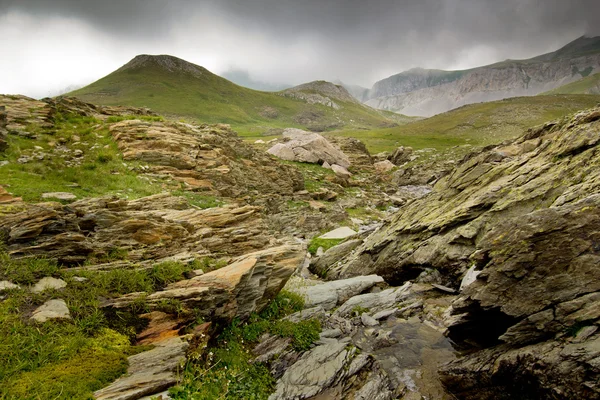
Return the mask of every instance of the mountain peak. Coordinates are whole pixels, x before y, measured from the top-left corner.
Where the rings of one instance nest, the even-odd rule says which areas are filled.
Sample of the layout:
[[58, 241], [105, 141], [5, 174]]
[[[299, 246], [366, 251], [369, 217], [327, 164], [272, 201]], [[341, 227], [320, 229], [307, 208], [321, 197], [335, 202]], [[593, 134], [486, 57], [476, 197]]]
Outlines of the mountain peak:
[[142, 54], [137, 56], [119, 69], [118, 71], [123, 71], [144, 68], [159, 68], [167, 71], [171, 73], [187, 73], [197, 77], [204, 74], [209, 73], [209, 71], [202, 67], [171, 55], [154, 55]]
[[345, 87], [323, 80], [318, 80], [299, 85], [283, 91], [288, 93], [307, 92], [312, 92], [337, 100], [349, 102], [357, 102], [357, 100], [347, 91]]

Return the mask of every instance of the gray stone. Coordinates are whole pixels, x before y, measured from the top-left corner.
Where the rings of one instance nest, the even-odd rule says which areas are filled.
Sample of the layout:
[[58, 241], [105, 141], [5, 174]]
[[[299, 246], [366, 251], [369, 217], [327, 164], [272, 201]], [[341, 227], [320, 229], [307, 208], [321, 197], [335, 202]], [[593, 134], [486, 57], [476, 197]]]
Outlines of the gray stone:
[[33, 312], [31, 319], [41, 323], [45, 322], [52, 319], [71, 319], [70, 313], [65, 301], [61, 299], [52, 299], [54, 300], [49, 300], [35, 310]]
[[35, 293], [39, 293], [45, 290], [54, 289], [59, 290], [67, 286], [67, 284], [64, 280], [56, 278], [50, 277], [44, 277], [37, 282], [30, 290]]
[[476, 271], [476, 266], [474, 263], [467, 271], [461, 281], [461, 283], [459, 289], [462, 292], [465, 288], [471, 284], [476, 281], [477, 277], [482, 271]]
[[392, 170], [395, 166], [393, 163], [388, 160], [384, 160], [384, 161], [377, 162], [373, 164], [374, 167], [377, 172], [382, 173], [388, 172]]
[[355, 307], [359, 307], [363, 309], [368, 309], [370, 313], [374, 313], [392, 308], [410, 295], [410, 289], [412, 285], [409, 281], [402, 286], [397, 288], [392, 288], [384, 290], [378, 293], [371, 293], [354, 296], [344, 303], [333, 314], [344, 317], [349, 315]]
[[362, 276], [335, 281], [328, 282], [312, 286], [295, 289], [294, 291], [304, 296], [306, 307], [311, 307], [320, 306], [327, 310], [329, 310], [372, 287], [376, 284], [383, 282], [383, 278], [376, 275]]
[[94, 395], [97, 400], [133, 400], [163, 392], [167, 388], [176, 384], [180, 375], [178, 371], [185, 359], [185, 352], [189, 345], [187, 341], [180, 337], [175, 337], [153, 344], [157, 346], [151, 350], [128, 357], [129, 366], [126, 374], [108, 386], [95, 392]]
[[67, 201], [74, 200], [78, 197], [77, 196], [71, 193], [65, 192], [50, 192], [48, 193], [44, 193], [41, 195], [42, 199], [54, 199]]
[[20, 289], [20, 286], [9, 281], [5, 280], [4, 281], [0, 281], [0, 292], [7, 290], [18, 289]]
[[393, 309], [389, 309], [381, 311], [376, 313], [372, 316], [375, 320], [379, 320], [384, 319], [398, 312], [398, 310], [394, 308]]
[[379, 322], [374, 318], [365, 313], [363, 313], [360, 318], [363, 325], [367, 327], [370, 327], [379, 325]]
[[316, 133], [308, 132], [293, 128], [289, 128], [283, 131], [283, 137], [289, 139], [286, 143], [277, 143], [266, 152], [285, 160], [312, 163], [320, 163], [327, 162], [332, 165], [336, 164], [346, 168], [351, 165], [347, 156], [340, 150], [336, 148], [322, 136]]
[[345, 239], [349, 237], [351, 237], [357, 234], [357, 232], [348, 227], [341, 227], [336, 229], [319, 236], [320, 239]]
[[337, 176], [343, 179], [349, 179], [352, 175], [345, 167], [335, 164], [331, 164], [331, 168]]

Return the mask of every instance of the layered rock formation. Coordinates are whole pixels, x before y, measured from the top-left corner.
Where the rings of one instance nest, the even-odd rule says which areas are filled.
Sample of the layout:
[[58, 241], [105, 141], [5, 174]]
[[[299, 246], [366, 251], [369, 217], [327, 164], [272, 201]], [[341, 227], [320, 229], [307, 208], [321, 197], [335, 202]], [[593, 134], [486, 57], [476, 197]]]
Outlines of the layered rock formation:
[[208, 125], [196, 126], [180, 123], [158, 122], [148, 122], [137, 120], [131, 120], [112, 124], [109, 128], [123, 154], [124, 159], [140, 161], [152, 164], [146, 174], [161, 176], [169, 176], [183, 183], [188, 190], [213, 192], [228, 197], [239, 197], [244, 195], [281, 194], [291, 194], [295, 191], [303, 189], [304, 182], [301, 173], [294, 168], [274, 162], [266, 155], [243, 143], [227, 125]]
[[560, 398], [598, 398], [599, 317], [597, 304], [600, 288], [599, 220], [600, 198], [600, 109], [596, 108], [531, 130], [520, 138], [466, 157], [457, 169], [437, 182], [432, 193], [405, 206], [386, 224], [340, 262], [321, 267], [331, 278], [377, 273], [392, 283], [401, 283], [436, 271], [442, 283], [457, 290], [462, 286], [463, 293], [455, 302], [446, 322], [449, 326], [448, 333], [455, 342], [483, 349], [450, 364], [443, 370], [445, 384], [461, 398], [474, 399], [502, 398], [514, 396]]
[[337, 110], [342, 107], [335, 101], [344, 102], [359, 103], [343, 86], [324, 81], [314, 81], [287, 89], [281, 92], [282, 95], [289, 97], [301, 99], [310, 104], [321, 104]]
[[210, 254], [238, 255], [266, 247], [271, 242], [257, 206], [231, 206], [201, 210], [190, 205], [185, 198], [165, 193], [130, 201], [112, 197], [80, 200], [67, 206], [57, 203], [23, 204], [23, 211], [4, 216], [0, 221], [0, 231], [6, 239], [8, 253], [13, 257], [43, 256], [54, 258], [67, 265], [80, 264], [89, 259], [109, 259], [112, 251], [127, 252], [127, 259], [134, 262], [153, 261], [171, 257], [190, 259]]
[[510, 97], [536, 95], [575, 81], [594, 73], [600, 72], [600, 54], [599, 49], [600, 37], [590, 38], [582, 37], [553, 53], [546, 54], [529, 60], [508, 60], [487, 66], [461, 71], [428, 70], [417, 68], [392, 76], [375, 83], [369, 93], [365, 103], [371, 107], [393, 111], [408, 115], [431, 116], [467, 104], [504, 99]]

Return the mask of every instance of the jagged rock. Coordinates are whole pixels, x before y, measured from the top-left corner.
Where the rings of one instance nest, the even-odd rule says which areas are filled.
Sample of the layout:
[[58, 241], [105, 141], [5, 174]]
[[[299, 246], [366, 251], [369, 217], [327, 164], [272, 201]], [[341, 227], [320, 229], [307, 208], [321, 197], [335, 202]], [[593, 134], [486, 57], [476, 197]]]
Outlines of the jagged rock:
[[412, 185], [405, 186], [400, 186], [395, 194], [395, 196], [404, 200], [412, 200], [420, 198], [425, 196], [432, 192], [432, 187], [428, 185], [422, 185], [418, 186]]
[[320, 239], [345, 239], [349, 237], [351, 237], [357, 234], [357, 232], [356, 232], [350, 228], [346, 227], [341, 227], [336, 229], [319, 236]]
[[360, 317], [362, 324], [367, 327], [370, 327], [379, 325], [379, 324], [378, 320], [372, 317], [365, 313], [362, 313]]
[[351, 240], [347, 240], [340, 244], [332, 247], [326, 251], [323, 255], [317, 257], [311, 260], [309, 268], [311, 272], [315, 273], [318, 275], [326, 275], [326, 271], [333, 265], [339, 261], [362, 243], [363, 239], [355, 239]]
[[[162, 259], [185, 253], [192, 259], [213, 253], [219, 253], [235, 256], [269, 246], [270, 239], [266, 234], [266, 226], [260, 215], [260, 208], [252, 206], [239, 207], [235, 205], [202, 210], [192, 207], [185, 198], [164, 193], [133, 200], [127, 200], [111, 197], [79, 200], [66, 206], [57, 203], [25, 204], [23, 211], [0, 217], [0, 232], [4, 233], [7, 240], [9, 254], [14, 257], [41, 255], [57, 259], [64, 264], [80, 264], [90, 258], [103, 258], [114, 249], [127, 249], [127, 260], [137, 262], [158, 262]], [[90, 269], [100, 269], [102, 266], [91, 266]], [[166, 241], [170, 246], [163, 246]]]
[[327, 162], [331, 165], [336, 164], [345, 168], [350, 167], [350, 161], [346, 155], [340, 150], [331, 145], [324, 137], [316, 133], [308, 132], [293, 128], [288, 128], [283, 133], [283, 137], [289, 140], [285, 142], [277, 144], [269, 149], [267, 152], [285, 160], [320, 164]]
[[395, 166], [393, 163], [388, 160], [383, 160], [385, 161], [380, 161], [373, 164], [374, 167], [377, 172], [381, 173], [385, 173], [391, 171]]
[[71, 319], [70, 313], [68, 308], [64, 300], [60, 299], [54, 299], [52, 300], [47, 300], [44, 304], [33, 311], [31, 318], [36, 321], [42, 323], [52, 319]]
[[290, 288], [289, 290], [293, 291], [301, 295], [305, 298], [306, 307], [314, 307], [318, 306], [322, 307], [327, 311], [343, 303], [350, 298], [355, 296], [373, 287], [375, 284], [383, 282], [383, 278], [375, 275], [369, 276], [361, 276], [348, 279], [329, 282], [306, 287], [301, 287], [296, 289]]
[[370, 313], [376, 313], [380, 311], [388, 310], [409, 297], [411, 293], [410, 289], [411, 285], [409, 281], [406, 284], [400, 287], [387, 289], [377, 293], [369, 293], [355, 296], [349, 299], [344, 303], [335, 311], [335, 315], [344, 317], [350, 315], [355, 308], [368, 309]]
[[58, 200], [71, 201], [76, 199], [78, 197], [74, 195], [74, 194], [66, 192], [51, 192], [47, 193], [44, 193], [41, 195], [42, 199], [54, 199]]
[[[426, 268], [438, 268], [444, 276], [444, 285], [457, 288], [465, 272], [472, 264], [470, 258], [480, 247], [481, 240], [499, 223], [509, 217], [523, 216], [540, 209], [558, 207], [581, 200], [600, 191], [600, 180], [596, 172], [600, 165], [597, 148], [600, 142], [598, 132], [600, 121], [594, 117], [596, 109], [531, 132], [512, 142], [468, 156], [457, 169], [437, 182], [432, 193], [404, 206], [390, 221], [366, 239], [365, 243], [327, 272], [330, 278], [344, 277], [373, 273], [383, 276], [390, 284], [399, 283], [416, 277]], [[511, 152], [518, 155], [499, 160], [493, 155], [507, 146], [514, 147]], [[517, 152], [515, 146], [523, 150]]]
[[352, 175], [346, 168], [336, 164], [331, 164], [331, 168], [334, 172], [336, 176], [344, 180], [346, 180], [350, 179]]
[[203, 318], [213, 320], [231, 320], [236, 316], [242, 319], [246, 318], [253, 312], [260, 312], [279, 292], [292, 274], [304, 260], [305, 250], [299, 245], [288, 244], [244, 255], [236, 259], [228, 266], [187, 280], [183, 280], [169, 285], [163, 290], [151, 294], [141, 293], [132, 293], [105, 303], [104, 307], [124, 308], [141, 299], [145, 301], [150, 309], [159, 307], [162, 302], [170, 299], [180, 301], [183, 306], [189, 309], [195, 309]]
[[67, 286], [67, 283], [61, 279], [50, 277], [44, 277], [37, 282], [30, 290], [34, 293], [40, 293], [46, 290], [58, 290], [63, 288]]
[[373, 160], [365, 144], [361, 141], [355, 138], [335, 136], [328, 136], [327, 140], [339, 148], [348, 158], [353, 169], [371, 170], [373, 166]]
[[401, 165], [409, 161], [411, 156], [412, 156], [413, 150], [411, 147], [405, 147], [401, 146], [396, 149], [390, 156], [388, 160], [393, 164], [397, 166]]
[[161, 342], [154, 343], [155, 347], [151, 350], [128, 357], [129, 366], [126, 375], [118, 379], [110, 385], [93, 393], [96, 400], [134, 400], [159, 393], [176, 384], [180, 375], [180, 369], [185, 359], [185, 352], [189, 345], [183, 337], [168, 338]]
[[216, 191], [222, 196], [235, 197], [246, 195], [251, 191], [270, 196], [274, 194], [291, 194], [295, 191], [303, 189], [303, 178], [300, 172], [294, 167], [273, 162], [268, 156], [240, 140], [227, 124], [194, 126], [181, 123], [159, 122], [148, 122], [137, 120], [129, 120], [110, 125], [109, 129], [123, 154], [124, 159], [142, 161], [150, 164], [149, 173], [161, 175], [169, 175], [187, 185], [189, 190]]
[[475, 264], [469, 268], [462, 279], [460, 285], [459, 289], [461, 292], [468, 286], [473, 283], [481, 272], [476, 270], [477, 265]]
[[16, 197], [14, 197], [1, 186], [0, 187], [0, 205], [3, 204], [7, 204], [12, 203], [19, 202], [23, 199]]

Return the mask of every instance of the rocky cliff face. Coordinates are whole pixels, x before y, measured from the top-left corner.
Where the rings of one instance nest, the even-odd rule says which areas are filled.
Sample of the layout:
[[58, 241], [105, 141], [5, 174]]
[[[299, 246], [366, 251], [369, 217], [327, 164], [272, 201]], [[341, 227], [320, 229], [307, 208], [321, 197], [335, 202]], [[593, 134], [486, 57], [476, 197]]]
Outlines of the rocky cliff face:
[[338, 110], [341, 106], [335, 101], [358, 103], [358, 102], [342, 85], [338, 85], [325, 81], [315, 81], [300, 85], [299, 85], [281, 92], [284, 96], [301, 99], [311, 104], [321, 104]]
[[600, 251], [599, 244], [600, 198], [600, 107], [528, 131], [520, 138], [466, 157], [458, 168], [436, 184], [432, 193], [405, 206], [384, 226], [366, 239], [364, 244], [344, 259], [328, 266], [327, 275], [331, 277], [345, 277], [370, 273], [381, 274], [389, 282], [397, 284], [433, 273], [440, 273], [444, 284], [461, 291], [448, 315], [448, 334], [457, 343], [482, 349], [449, 364], [443, 370], [444, 381], [453, 393], [468, 399], [513, 398], [518, 395], [528, 398], [600, 398], [598, 360], [600, 356], [598, 300], [600, 293]]
[[600, 53], [597, 48], [600, 38], [581, 38], [577, 40], [592, 41], [587, 51], [560, 51], [528, 60], [517, 61], [509, 60], [500, 63], [464, 71], [449, 71], [413, 69], [377, 82], [370, 91], [366, 104], [375, 108], [384, 109], [410, 115], [431, 116], [463, 105], [481, 102], [498, 100], [511, 97], [536, 95], [575, 81], [594, 73], [600, 72]]

